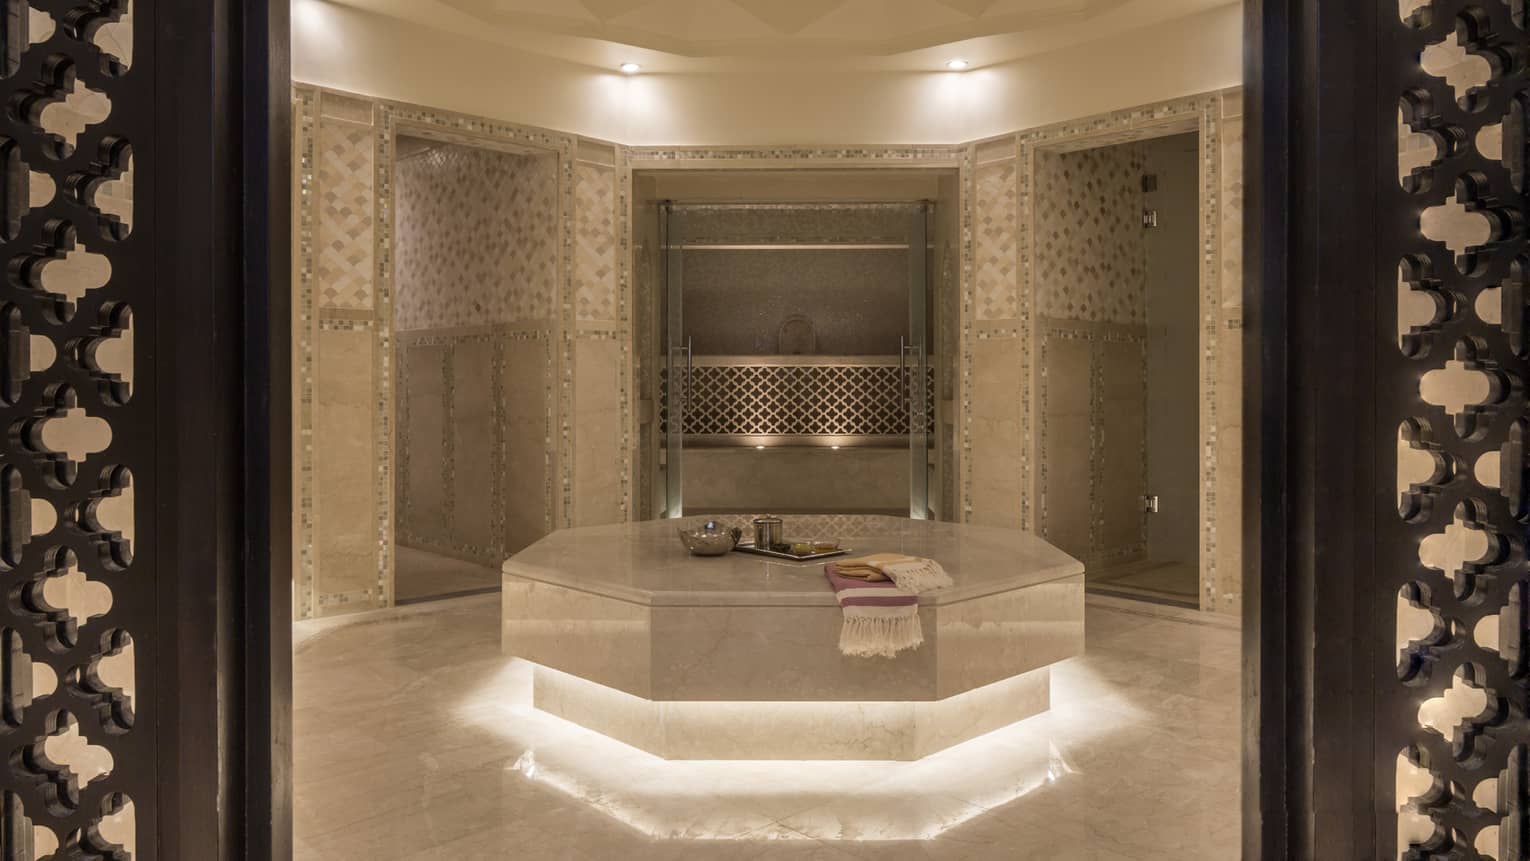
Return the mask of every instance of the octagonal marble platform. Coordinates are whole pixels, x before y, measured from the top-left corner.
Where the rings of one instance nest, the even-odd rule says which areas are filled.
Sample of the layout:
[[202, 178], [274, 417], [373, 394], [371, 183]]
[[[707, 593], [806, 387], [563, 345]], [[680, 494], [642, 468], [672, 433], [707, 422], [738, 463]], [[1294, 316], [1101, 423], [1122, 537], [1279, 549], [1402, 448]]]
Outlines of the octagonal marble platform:
[[846, 657], [837, 648], [842, 615], [818, 563], [783, 562], [736, 553], [717, 558], [690, 557], [674, 535], [678, 520], [562, 530], [509, 559], [504, 568], [502, 647], [505, 653], [532, 663], [535, 707], [669, 759], [915, 759], [1046, 710], [1049, 702], [1049, 665], [1082, 652], [1084, 594], [1083, 565], [1031, 534], [1011, 530], [885, 517], [789, 517], [786, 532], [793, 536], [841, 539], [858, 553], [899, 552], [940, 560], [956, 585], [920, 597], [925, 645], [891, 659]]

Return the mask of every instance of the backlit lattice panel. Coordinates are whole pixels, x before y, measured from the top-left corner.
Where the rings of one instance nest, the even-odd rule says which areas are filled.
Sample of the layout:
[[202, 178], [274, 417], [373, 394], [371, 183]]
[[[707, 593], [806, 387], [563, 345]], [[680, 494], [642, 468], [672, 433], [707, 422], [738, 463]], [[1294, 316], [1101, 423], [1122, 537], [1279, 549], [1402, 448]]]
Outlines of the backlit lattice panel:
[[1387, 767], [1378, 822], [1384, 856], [1419, 861], [1522, 861], [1526, 858], [1530, 683], [1527, 644], [1527, 547], [1530, 417], [1525, 406], [1530, 364], [1525, 288], [1530, 277], [1530, 246], [1526, 243], [1525, 106], [1530, 100], [1529, 47], [1520, 1], [1404, 0], [1401, 10], [1387, 0], [1384, 78], [1402, 110], [1401, 169], [1383, 176], [1382, 239], [1401, 281], [1396, 300], [1385, 297], [1382, 320], [1393, 321], [1380, 362], [1382, 434], [1398, 436], [1398, 515], [1382, 519], [1379, 570], [1389, 577], [1388, 618], [1396, 601], [1396, 679], [1378, 702], [1378, 744], [1389, 767], [1395, 757], [1395, 792]]
[[[684, 404], [684, 432], [689, 435], [744, 436], [884, 436], [908, 434], [910, 426], [908, 372], [895, 365], [806, 364], [739, 364], [698, 365], [690, 371], [690, 396]], [[661, 416], [667, 416], [667, 374], [661, 372]], [[933, 393], [926, 409], [929, 429], [933, 433]], [[927, 392], [934, 392], [934, 369], [929, 370]], [[667, 432], [667, 420], [661, 419], [661, 432]]]
[[[154, 268], [143, 223], [134, 221], [134, 169], [144, 170], [149, 155], [133, 148], [152, 139], [154, 78], [142, 45], [135, 57], [131, 0], [0, 1], [0, 84], [8, 109], [0, 123], [0, 246], [7, 264], [0, 292], [0, 421], [6, 429], [5, 456], [0, 462], [0, 575], [7, 596], [0, 610], [0, 737], [6, 756], [0, 781], [0, 856], [9, 861], [154, 858], [152, 827], [155, 796], [154, 716], [139, 706], [152, 701], [151, 680], [138, 668], [155, 665], [148, 629], [158, 612], [152, 548], [135, 541], [135, 533], [150, 534], [149, 520], [135, 520], [138, 503], [151, 510], [155, 419], [151, 373], [135, 370], [135, 333], [154, 332]], [[151, 7], [135, 20], [148, 31], [153, 20]]]

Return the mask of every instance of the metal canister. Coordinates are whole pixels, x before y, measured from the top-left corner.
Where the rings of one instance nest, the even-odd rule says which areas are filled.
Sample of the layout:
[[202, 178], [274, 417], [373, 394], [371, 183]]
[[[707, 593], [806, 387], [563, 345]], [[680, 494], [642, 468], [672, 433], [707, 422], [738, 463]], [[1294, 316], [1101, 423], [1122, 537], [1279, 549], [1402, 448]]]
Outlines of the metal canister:
[[783, 520], [778, 517], [768, 515], [753, 520], [754, 532], [754, 546], [763, 549], [769, 549], [774, 545], [784, 543], [784, 533]]

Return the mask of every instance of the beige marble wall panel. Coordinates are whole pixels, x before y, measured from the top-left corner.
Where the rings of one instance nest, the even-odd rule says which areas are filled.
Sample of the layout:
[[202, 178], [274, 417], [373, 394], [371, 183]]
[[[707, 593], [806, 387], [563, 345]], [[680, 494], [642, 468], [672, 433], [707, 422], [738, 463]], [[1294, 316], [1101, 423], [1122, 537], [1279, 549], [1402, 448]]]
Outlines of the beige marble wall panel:
[[1082, 653], [1084, 630], [1084, 579], [1083, 575], [1023, 589], [936, 608], [934, 635], [938, 648], [936, 695], [942, 699], [1041, 668]]
[[623, 343], [607, 338], [579, 338], [575, 348], [578, 379], [575, 397], [575, 470], [576, 526], [586, 526], [620, 522], [626, 519], [623, 495], [623, 485], [621, 393], [625, 384], [623, 377]]
[[1077, 558], [1086, 559], [1090, 556], [1092, 528], [1091, 481], [1094, 453], [1091, 431], [1093, 376], [1093, 357], [1090, 343], [1080, 338], [1067, 337], [1043, 328], [1042, 420], [1047, 458], [1040, 466], [1041, 507], [1040, 536]]
[[910, 453], [906, 448], [800, 448], [772, 448], [762, 451], [751, 448], [687, 448], [684, 454], [684, 494], [686, 510], [691, 513], [746, 511], [804, 511], [826, 513], [908, 512], [909, 504]]
[[505, 655], [520, 658], [638, 696], [651, 697], [649, 608], [580, 591], [507, 576], [503, 578], [503, 609], [502, 650]]
[[1020, 343], [1018, 338], [995, 338], [977, 340], [972, 349], [970, 385], [972, 404], [981, 405], [968, 419], [971, 424], [971, 523], [1019, 528], [1021, 499], [1026, 491], [1022, 484], [1020, 462], [1024, 442], [1021, 416]]
[[458, 344], [453, 352], [453, 378], [451, 432], [453, 436], [452, 463], [452, 491], [453, 537], [457, 545], [491, 550], [495, 558], [502, 553], [495, 530], [499, 505], [496, 467], [499, 457], [497, 393], [494, 388], [492, 371], [496, 346], [491, 341], [475, 339]]
[[427, 540], [427, 536], [437, 536], [444, 541], [448, 530], [447, 512], [448, 490], [444, 467], [446, 460], [445, 438], [446, 429], [444, 364], [447, 348], [435, 345], [422, 345], [408, 348], [407, 373], [401, 375], [400, 418], [405, 422], [399, 454], [403, 467], [400, 471], [401, 483], [397, 507], [401, 519], [399, 539], [408, 544]]
[[1146, 521], [1141, 502], [1147, 491], [1146, 410], [1146, 356], [1143, 341], [1100, 341], [1096, 347], [1101, 368], [1098, 383], [1101, 387], [1101, 411], [1097, 417], [1099, 444], [1094, 482], [1097, 488], [1099, 530], [1093, 555], [1114, 560], [1136, 558], [1145, 551]]
[[505, 369], [503, 377], [504, 429], [504, 478], [505, 523], [504, 550], [511, 556], [551, 531], [552, 505], [549, 487], [552, 451], [548, 406], [549, 362], [547, 340], [511, 337], [505, 344]]
[[[775, 608], [757, 607], [722, 608], [718, 607], [676, 608], [653, 608], [653, 698], [662, 700], [841, 701], [926, 700], [936, 697], [934, 665], [936, 648], [923, 648], [888, 659], [871, 660], [843, 656], [837, 649], [844, 616], [838, 607]], [[927, 639], [935, 629], [934, 611], [926, 608], [920, 612]]]
[[316, 508], [322, 528], [317, 545], [320, 615], [344, 610], [353, 605], [371, 606], [382, 599], [379, 577], [377, 504], [375, 495], [376, 463], [374, 424], [374, 339], [371, 331], [324, 329], [318, 334], [319, 361], [315, 416]]

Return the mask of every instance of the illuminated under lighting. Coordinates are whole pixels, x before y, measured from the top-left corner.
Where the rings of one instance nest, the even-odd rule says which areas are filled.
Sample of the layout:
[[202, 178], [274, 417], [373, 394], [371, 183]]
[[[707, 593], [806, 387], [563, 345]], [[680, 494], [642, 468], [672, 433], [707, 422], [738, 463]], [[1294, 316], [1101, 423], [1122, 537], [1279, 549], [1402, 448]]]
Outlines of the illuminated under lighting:
[[764, 445], [757, 445], [756, 448], [758, 450], [763, 450], [767, 447]]
[[619, 66], [620, 71], [625, 74], [632, 75], [639, 73], [642, 68], [638, 63], [626, 62]]
[[970, 68], [971, 64], [968, 60], [961, 58], [956, 58], [947, 62], [947, 68], [953, 71], [963, 71]]
[[833, 445], [832, 447], [831, 445], [832, 450], [840, 450], [841, 446], [837, 445]]
[[[1070, 760], [1069, 749], [1088, 748], [1143, 719], [1135, 708], [1103, 712], [1086, 721], [1042, 715], [989, 733], [916, 761], [726, 761], [666, 760], [529, 706], [532, 669], [524, 661], [512, 660], [501, 671], [485, 674], [456, 707], [458, 718], [504, 739], [523, 753], [505, 769], [538, 786], [550, 788], [641, 834], [655, 839], [697, 841], [827, 840], [896, 841], [932, 839], [1052, 783], [1063, 782], [1079, 772]], [[801, 811], [794, 800], [798, 793], [819, 807]]]

